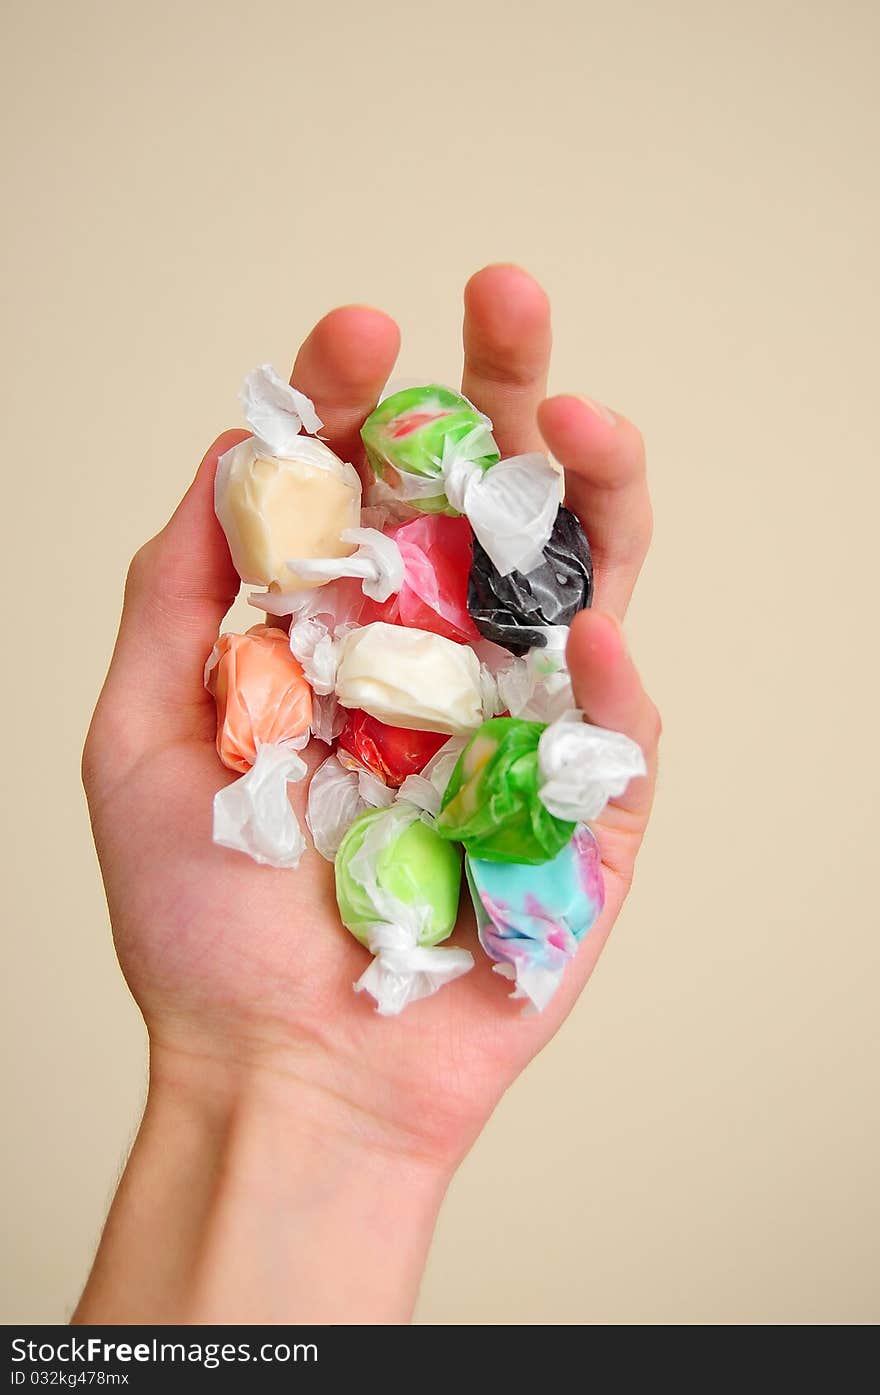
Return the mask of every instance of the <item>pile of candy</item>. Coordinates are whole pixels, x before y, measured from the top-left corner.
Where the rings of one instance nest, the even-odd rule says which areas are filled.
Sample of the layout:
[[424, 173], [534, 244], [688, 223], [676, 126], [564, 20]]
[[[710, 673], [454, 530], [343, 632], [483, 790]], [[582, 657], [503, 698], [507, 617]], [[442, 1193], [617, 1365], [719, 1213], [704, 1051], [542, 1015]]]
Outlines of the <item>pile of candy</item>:
[[265, 365], [247, 377], [242, 399], [253, 435], [220, 458], [214, 504], [241, 579], [267, 589], [248, 598], [271, 616], [289, 618], [289, 630], [260, 623], [243, 635], [223, 634], [206, 663], [205, 683], [217, 702], [219, 759], [241, 775], [214, 797], [214, 840], [273, 867], [296, 868], [307, 843], [288, 798], [288, 786], [308, 773], [300, 751], [314, 736], [332, 748], [309, 782], [307, 820], [316, 852], [333, 862], [341, 923], [375, 956], [355, 987], [372, 994], [381, 1013], [392, 1014], [469, 970], [474, 962], [467, 950], [442, 946], [457, 922], [463, 854], [481, 945], [519, 996], [540, 1010], [549, 1001], [571, 956], [602, 908], [603, 886], [597, 843], [587, 824], [645, 768], [640, 748], [625, 736], [587, 724], [576, 709], [565, 664], [566, 627], [593, 596], [590, 548], [578, 520], [560, 504], [560, 474], [541, 453], [501, 459], [489, 420], [458, 393], [435, 385], [401, 391], [383, 400], [363, 425], [362, 436], [373, 478], [363, 509], [361, 480], [316, 434], [323, 426], [310, 401]]

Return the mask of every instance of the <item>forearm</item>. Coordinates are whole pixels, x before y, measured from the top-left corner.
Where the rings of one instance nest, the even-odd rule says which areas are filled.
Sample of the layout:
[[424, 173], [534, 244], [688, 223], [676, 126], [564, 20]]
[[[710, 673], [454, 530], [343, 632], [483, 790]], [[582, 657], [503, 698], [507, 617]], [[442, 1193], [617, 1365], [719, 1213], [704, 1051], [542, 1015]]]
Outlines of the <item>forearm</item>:
[[449, 1179], [447, 1170], [431, 1161], [383, 1150], [342, 1104], [256, 1072], [227, 1089], [214, 1080], [154, 1072], [143, 1121], [109, 1216], [89, 1281], [73, 1319], [77, 1323], [311, 1323], [403, 1322], [410, 1319], [440, 1204]]

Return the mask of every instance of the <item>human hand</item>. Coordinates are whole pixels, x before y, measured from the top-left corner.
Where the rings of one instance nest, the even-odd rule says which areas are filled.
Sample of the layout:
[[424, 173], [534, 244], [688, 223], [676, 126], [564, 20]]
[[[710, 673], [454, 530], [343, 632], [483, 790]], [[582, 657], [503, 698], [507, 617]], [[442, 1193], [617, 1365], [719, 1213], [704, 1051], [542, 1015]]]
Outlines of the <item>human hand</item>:
[[[648, 545], [651, 525], [641, 438], [627, 421], [577, 397], [544, 398], [550, 346], [549, 306], [537, 283], [517, 268], [496, 266], [473, 276], [465, 292], [463, 391], [492, 419], [502, 455], [546, 448], [566, 467], [566, 503], [581, 517], [595, 556], [595, 601], [573, 624], [568, 655], [575, 696], [591, 721], [632, 735], [644, 749], [650, 772], [609, 805], [596, 825], [606, 884], [606, 905], [544, 1014], [525, 1018], [477, 945], [471, 909], [463, 910], [452, 942], [476, 948], [474, 971], [397, 1017], [381, 1018], [351, 986], [365, 968], [366, 953], [339, 924], [331, 866], [309, 848], [296, 872], [266, 868], [211, 842], [212, 795], [232, 778], [216, 758], [216, 710], [201, 681], [204, 663], [240, 585], [213, 509], [213, 479], [218, 457], [247, 433], [227, 432], [213, 444], [172, 520], [132, 560], [117, 645], [85, 746], [84, 779], [120, 963], [147, 1024], [151, 1046], [151, 1089], [189, 1101], [210, 1099], [218, 1117], [259, 1096], [273, 1116], [307, 1119], [310, 1139], [332, 1135], [355, 1169], [371, 1158], [433, 1179], [429, 1192], [441, 1190], [508, 1085], [557, 1030], [588, 979], [626, 895], [652, 800], [659, 722], [625, 647], [619, 626]], [[377, 310], [348, 306], [324, 317], [299, 350], [291, 381], [315, 400], [329, 444], [341, 457], [362, 466], [359, 426], [374, 405], [395, 363], [400, 339], [394, 322]], [[308, 757], [312, 770], [327, 753], [315, 742]], [[305, 782], [291, 791], [302, 821]]]

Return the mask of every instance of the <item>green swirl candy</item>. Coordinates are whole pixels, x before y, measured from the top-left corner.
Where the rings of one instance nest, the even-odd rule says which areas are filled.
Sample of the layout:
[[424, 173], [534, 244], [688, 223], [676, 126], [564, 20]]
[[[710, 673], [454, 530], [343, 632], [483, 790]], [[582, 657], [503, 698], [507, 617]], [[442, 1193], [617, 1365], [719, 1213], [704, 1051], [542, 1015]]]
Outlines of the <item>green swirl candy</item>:
[[370, 464], [377, 477], [421, 512], [455, 514], [441, 486], [436, 494], [411, 496], [407, 487], [407, 476], [413, 481], [442, 480], [442, 462], [455, 446], [484, 470], [499, 461], [500, 453], [491, 433], [491, 422], [460, 394], [441, 386], [433, 384], [399, 391], [381, 402], [365, 421], [361, 434]]
[[461, 842], [471, 858], [521, 864], [541, 864], [556, 856], [571, 838], [577, 824], [554, 817], [541, 802], [538, 743], [546, 724], [513, 718], [495, 718], [484, 723], [474, 734], [458, 760], [443, 797], [435, 828], [442, 837]]

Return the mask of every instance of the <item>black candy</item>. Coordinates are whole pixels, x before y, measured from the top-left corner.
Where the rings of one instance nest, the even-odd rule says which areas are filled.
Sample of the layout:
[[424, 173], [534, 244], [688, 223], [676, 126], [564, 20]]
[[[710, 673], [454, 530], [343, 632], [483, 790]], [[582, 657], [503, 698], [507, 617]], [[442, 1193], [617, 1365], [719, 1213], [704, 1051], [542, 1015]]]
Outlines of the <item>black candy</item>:
[[546, 639], [535, 626], [569, 626], [577, 612], [591, 604], [593, 589], [593, 566], [588, 540], [576, 516], [560, 505], [542, 564], [526, 574], [516, 571], [507, 576], [501, 576], [476, 538], [473, 544], [473, 558], [468, 587], [468, 609], [477, 628], [484, 637], [516, 654], [523, 654], [533, 647], [543, 647]]

